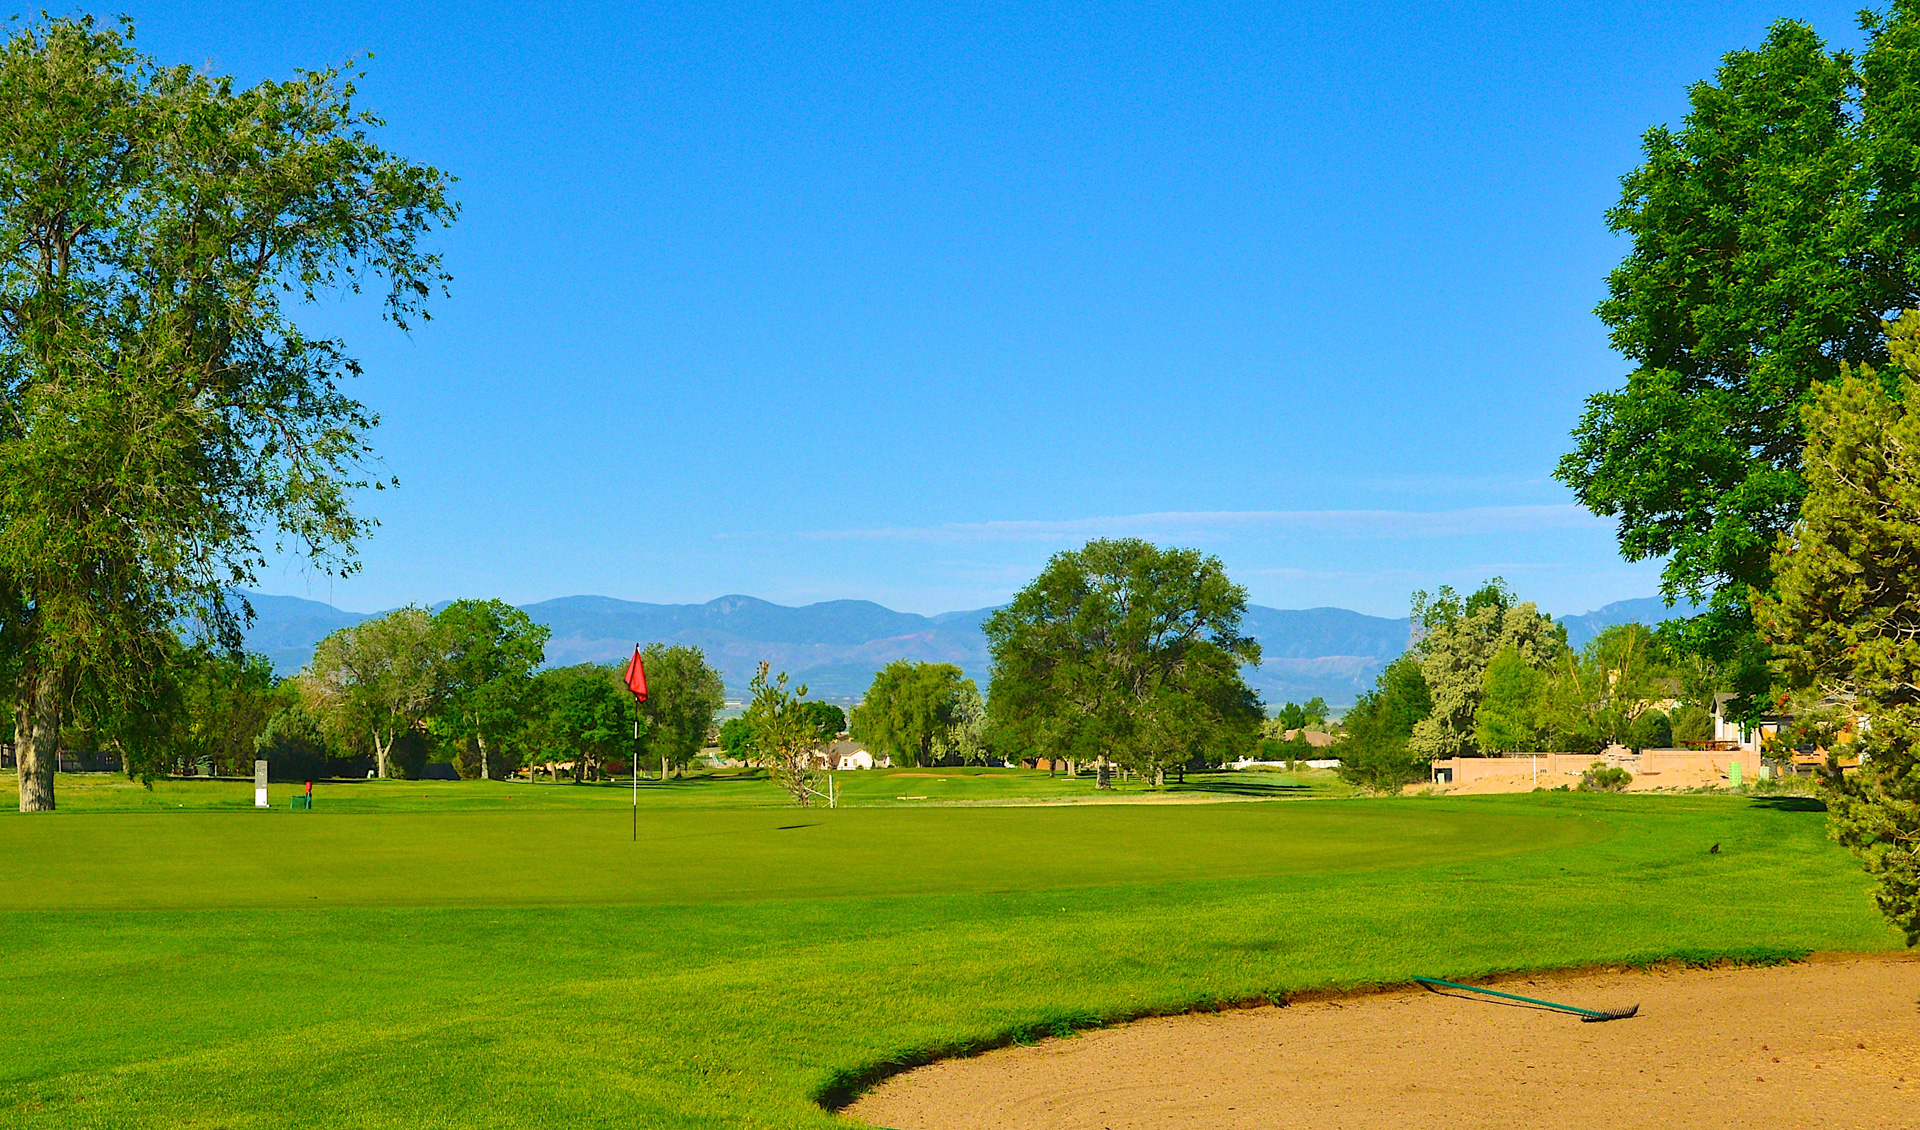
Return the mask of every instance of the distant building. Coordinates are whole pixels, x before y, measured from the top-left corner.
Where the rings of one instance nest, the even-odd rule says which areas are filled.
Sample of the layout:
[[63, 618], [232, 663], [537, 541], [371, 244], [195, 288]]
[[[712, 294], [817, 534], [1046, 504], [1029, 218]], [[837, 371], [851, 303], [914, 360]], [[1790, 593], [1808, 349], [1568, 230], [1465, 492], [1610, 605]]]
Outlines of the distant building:
[[1778, 736], [1780, 729], [1789, 719], [1785, 716], [1765, 716], [1753, 728], [1726, 717], [1726, 708], [1737, 696], [1730, 693], [1718, 693], [1714, 699], [1714, 735], [1712, 749], [1759, 752], [1766, 738]]
[[828, 770], [874, 769], [877, 764], [885, 768], [891, 760], [884, 757], [877, 762], [863, 744], [846, 738], [838, 738], [823, 749], [815, 751], [816, 766]]

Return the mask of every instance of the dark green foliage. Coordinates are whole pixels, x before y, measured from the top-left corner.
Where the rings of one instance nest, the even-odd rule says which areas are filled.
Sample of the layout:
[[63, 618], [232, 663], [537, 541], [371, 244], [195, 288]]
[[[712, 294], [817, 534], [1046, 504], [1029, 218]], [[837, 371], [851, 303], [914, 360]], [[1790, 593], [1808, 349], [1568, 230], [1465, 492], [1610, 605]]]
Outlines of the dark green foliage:
[[335, 756], [318, 724], [296, 699], [272, 713], [256, 738], [254, 756], [268, 761], [270, 779], [274, 781], [307, 781], [338, 777], [364, 777], [371, 766], [369, 757]]
[[1374, 690], [1365, 693], [1343, 719], [1345, 733], [1330, 747], [1329, 754], [1341, 760], [1340, 777], [1375, 792], [1394, 793], [1425, 774], [1428, 762], [1407, 749], [1415, 725], [1431, 713], [1431, 698], [1417, 658], [1409, 652], [1390, 663], [1377, 680]]
[[[1891, 349], [1898, 368], [1886, 374], [1851, 373], [1819, 390], [1806, 408], [1808, 495], [1792, 538], [1782, 538], [1775, 555], [1776, 588], [1756, 605], [1760, 625], [1777, 650], [1781, 679], [1793, 689], [1791, 741], [1829, 750], [1823, 774], [1833, 834], [1859, 856], [1878, 884], [1876, 901], [1885, 915], [1905, 932], [1910, 946], [1920, 941], [1920, 630], [1920, 444], [1920, 319], [1908, 312], [1891, 329]], [[1857, 771], [1845, 772], [1839, 762], [1848, 753], [1864, 759]]]
[[1624, 743], [1636, 753], [1648, 748], [1671, 748], [1675, 744], [1669, 717], [1660, 711], [1649, 709], [1634, 718], [1628, 729], [1628, 740]]
[[804, 713], [814, 725], [821, 742], [830, 742], [840, 734], [848, 730], [848, 719], [846, 713], [840, 706], [830, 703], [809, 700], [803, 703]]
[[530, 703], [533, 671], [544, 662], [549, 629], [533, 622], [527, 614], [499, 600], [454, 600], [431, 617], [437, 663], [436, 684], [438, 708], [429, 728], [456, 741], [459, 751], [455, 764], [463, 777], [502, 777], [513, 769], [506, 756], [509, 735], [520, 726]]
[[198, 647], [186, 650], [180, 666], [181, 714], [175, 725], [178, 759], [184, 763], [209, 762], [223, 775], [251, 776], [256, 755], [256, 741], [279, 702], [292, 696], [277, 693], [271, 662], [263, 656]]
[[1624, 388], [1592, 397], [1556, 474], [1591, 511], [1618, 519], [1621, 550], [1631, 560], [1666, 558], [1661, 590], [1669, 597], [1710, 598], [1709, 612], [1668, 631], [1724, 665], [1748, 715], [1765, 709], [1766, 657], [1754, 644], [1748, 589], [1771, 585], [1774, 538], [1793, 524], [1803, 498], [1801, 406], [1811, 386], [1836, 378], [1843, 362], [1880, 364], [1887, 356], [1879, 321], [1916, 301], [1916, 252], [1920, 247], [1920, 26], [1910, 3], [1895, 2], [1885, 16], [1867, 16], [1865, 53], [1830, 52], [1809, 26], [1782, 19], [1757, 50], [1729, 52], [1714, 80], [1692, 86], [1688, 116], [1678, 131], [1656, 126], [1644, 138], [1645, 163], [1626, 178], [1621, 202], [1607, 215], [1610, 228], [1633, 239], [1632, 252], [1609, 277], [1609, 296], [1598, 309], [1614, 345], [1633, 366]]
[[746, 760], [751, 756], [752, 730], [751, 723], [743, 716], [737, 716], [726, 720], [721, 726], [719, 733], [719, 745], [727, 758], [735, 760]]
[[639, 707], [643, 720], [641, 756], [648, 767], [669, 766], [684, 770], [704, 745], [715, 713], [724, 705], [724, 690], [720, 674], [708, 664], [700, 648], [689, 645], [667, 645], [658, 643], [649, 645], [643, 652], [649, 687], [648, 699]]
[[183, 622], [212, 644], [234, 651], [247, 610], [229, 605], [229, 590], [250, 581], [270, 548], [305, 556], [323, 569], [350, 568], [354, 545], [372, 523], [353, 512], [351, 496], [365, 484], [373, 415], [340, 389], [358, 367], [339, 341], [307, 337], [292, 320], [288, 307], [370, 282], [384, 283], [386, 315], [402, 326], [426, 316], [425, 301], [446, 278], [419, 238], [455, 216], [445, 175], [387, 153], [370, 140], [378, 119], [353, 105], [353, 83], [338, 70], [305, 71], [288, 81], [244, 85], [191, 66], [163, 66], [133, 49], [130, 24], [105, 29], [89, 19], [45, 18], [10, 25], [0, 49], [0, 550], [0, 635], [6, 639], [16, 715], [24, 720], [22, 809], [52, 809], [51, 751], [69, 705], [110, 726], [136, 762], [151, 763], [180, 689], [165, 678], [166, 657]]
[[1252, 745], [1265, 714], [1257, 697], [1240, 676], [1240, 665], [1259, 662], [1259, 644], [1241, 631], [1247, 592], [1229, 580], [1219, 560], [1191, 550], [1161, 549], [1141, 540], [1096, 540], [1077, 551], [1055, 554], [1041, 574], [983, 626], [995, 660], [988, 706], [995, 734], [1003, 735], [1006, 748], [1089, 762], [1102, 755], [1158, 780], [1167, 768], [1229, 759]]
[[613, 761], [631, 767], [635, 752], [633, 728], [638, 717], [633, 698], [622, 682], [617, 666], [580, 664], [542, 671], [535, 677], [534, 698], [536, 710], [522, 735], [527, 763], [539, 765], [570, 764], [573, 782], [578, 783], [601, 776]]
[[862, 703], [852, 713], [853, 736], [869, 745], [874, 756], [889, 756], [895, 766], [934, 765], [949, 732], [959, 723], [963, 694], [971, 684], [957, 665], [895, 660], [876, 673]]
[[1309, 729], [1323, 729], [1327, 722], [1327, 706], [1323, 698], [1316, 696], [1303, 705], [1289, 702], [1275, 712], [1274, 719], [1282, 730]]
[[1494, 655], [1483, 674], [1481, 699], [1475, 717], [1475, 735], [1479, 751], [1490, 754], [1535, 750], [1539, 748], [1541, 707], [1548, 680], [1546, 674], [1529, 665], [1515, 648], [1509, 647]]
[[1712, 740], [1714, 729], [1713, 718], [1710, 712], [1700, 706], [1688, 703], [1681, 705], [1673, 711], [1670, 720], [1672, 743], [1681, 746], [1697, 745]]
[[403, 779], [419, 780], [431, 758], [431, 749], [427, 736], [420, 731], [409, 729], [396, 735], [388, 752], [390, 773]]

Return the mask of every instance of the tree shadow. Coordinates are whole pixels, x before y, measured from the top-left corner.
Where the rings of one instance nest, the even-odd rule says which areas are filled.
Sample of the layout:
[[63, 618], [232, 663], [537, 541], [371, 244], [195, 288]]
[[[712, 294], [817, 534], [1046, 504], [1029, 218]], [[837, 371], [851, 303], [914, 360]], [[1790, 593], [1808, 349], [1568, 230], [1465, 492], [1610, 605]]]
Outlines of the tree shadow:
[[1170, 792], [1190, 792], [1253, 797], [1275, 797], [1306, 794], [1313, 790], [1308, 785], [1223, 779], [1196, 778], [1184, 783], [1170, 783], [1164, 788]]
[[1827, 804], [1819, 798], [1802, 796], [1780, 796], [1776, 797], [1760, 797], [1752, 798], [1750, 803], [1752, 807], [1781, 811], [1798, 812], [1824, 812], [1828, 810]]

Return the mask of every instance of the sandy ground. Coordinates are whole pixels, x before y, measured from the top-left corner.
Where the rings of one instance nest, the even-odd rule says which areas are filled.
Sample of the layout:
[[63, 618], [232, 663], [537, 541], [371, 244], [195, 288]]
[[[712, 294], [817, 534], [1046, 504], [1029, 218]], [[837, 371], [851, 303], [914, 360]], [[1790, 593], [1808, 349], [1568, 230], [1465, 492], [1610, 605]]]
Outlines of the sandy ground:
[[870, 1124], [907, 1130], [1247, 1128], [1466, 1128], [1600, 1127], [1920, 1130], [1920, 959], [1833, 958], [1774, 968], [1596, 973], [1507, 980], [1493, 988], [1591, 1007], [1642, 1006], [1636, 1018], [1596, 1024], [1545, 1011], [1418, 991], [1152, 1020], [929, 1066], [888, 1080], [845, 1112]]

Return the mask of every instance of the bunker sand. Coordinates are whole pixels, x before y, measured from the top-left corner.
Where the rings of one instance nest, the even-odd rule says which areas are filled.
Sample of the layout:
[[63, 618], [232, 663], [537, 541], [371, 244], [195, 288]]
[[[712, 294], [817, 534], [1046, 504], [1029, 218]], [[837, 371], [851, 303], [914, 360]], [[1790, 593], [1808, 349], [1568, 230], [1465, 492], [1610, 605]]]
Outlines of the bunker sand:
[[845, 1112], [872, 1124], [902, 1130], [1281, 1128], [1593, 1127], [1920, 1130], [1920, 960], [1834, 957], [1781, 967], [1611, 972], [1507, 979], [1492, 988], [1587, 1007], [1643, 1006], [1636, 1018], [1599, 1024], [1536, 1009], [1414, 991], [1151, 1020], [924, 1067], [886, 1081]]

